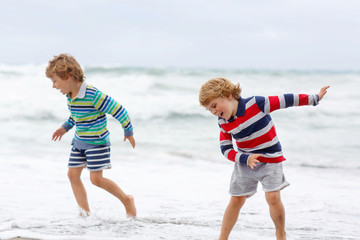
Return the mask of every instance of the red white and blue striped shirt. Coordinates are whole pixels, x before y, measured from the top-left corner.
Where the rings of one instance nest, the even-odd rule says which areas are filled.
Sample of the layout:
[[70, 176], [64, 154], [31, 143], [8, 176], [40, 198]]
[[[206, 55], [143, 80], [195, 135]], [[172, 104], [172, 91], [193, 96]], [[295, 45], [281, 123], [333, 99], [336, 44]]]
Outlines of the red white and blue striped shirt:
[[[227, 120], [219, 117], [218, 121], [220, 129], [220, 145], [222, 153], [226, 158], [236, 163], [247, 164], [248, 159], [251, 154], [262, 154], [257, 159], [262, 162], [275, 163], [281, 162], [285, 160], [282, 151], [281, 145], [278, 139], [273, 121], [270, 115], [270, 113], [276, 110], [294, 106], [299, 106], [310, 105], [317, 106], [319, 99], [319, 95], [293, 94], [285, 94], [278, 96], [272, 96], [268, 97], [256, 96], [244, 99], [240, 97], [236, 115]], [[233, 147], [233, 139], [235, 140], [237, 151]]]

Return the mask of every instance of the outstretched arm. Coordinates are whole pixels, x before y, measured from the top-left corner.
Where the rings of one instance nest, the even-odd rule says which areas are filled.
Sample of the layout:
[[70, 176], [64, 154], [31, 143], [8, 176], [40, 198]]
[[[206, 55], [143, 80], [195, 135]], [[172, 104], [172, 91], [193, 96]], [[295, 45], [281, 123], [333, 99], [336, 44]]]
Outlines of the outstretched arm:
[[279, 109], [283, 109], [289, 107], [298, 106], [302, 106], [311, 105], [316, 106], [326, 93], [329, 86], [325, 86], [320, 90], [319, 94], [311, 95], [313, 94], [286, 94], [275, 96], [264, 97], [258, 96], [255, 97], [255, 101], [261, 111], [267, 114]]
[[325, 86], [321, 88], [319, 94], [318, 93], [319, 99], [319, 101], [322, 99], [327, 92], [327, 89], [331, 86]]

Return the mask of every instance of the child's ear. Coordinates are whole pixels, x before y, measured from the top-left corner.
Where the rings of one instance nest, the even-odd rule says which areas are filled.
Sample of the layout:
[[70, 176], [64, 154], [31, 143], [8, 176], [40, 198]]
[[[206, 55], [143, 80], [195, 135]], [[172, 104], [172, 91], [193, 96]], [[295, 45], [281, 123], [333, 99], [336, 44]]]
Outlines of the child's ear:
[[230, 101], [231, 100], [232, 100], [233, 97], [232, 94], [228, 94], [230, 95], [226, 98]]
[[66, 72], [64, 80], [66, 80], [66, 81], [70, 79], [72, 77], [67, 73]]

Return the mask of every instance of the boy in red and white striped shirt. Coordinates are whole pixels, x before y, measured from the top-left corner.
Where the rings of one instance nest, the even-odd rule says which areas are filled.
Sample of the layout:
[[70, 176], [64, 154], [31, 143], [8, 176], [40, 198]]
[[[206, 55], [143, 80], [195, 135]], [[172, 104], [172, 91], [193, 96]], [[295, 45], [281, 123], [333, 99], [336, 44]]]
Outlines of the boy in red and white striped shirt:
[[[270, 114], [273, 111], [284, 108], [295, 106], [311, 105], [316, 106], [326, 93], [329, 86], [323, 87], [318, 94], [314, 95], [300, 94], [286, 94], [278, 96], [266, 97], [255, 96], [248, 98], [244, 98], [240, 97], [241, 89], [239, 84], [235, 85], [228, 80], [223, 78], [214, 78], [203, 84], [200, 90], [199, 97], [200, 104], [210, 111], [214, 115], [218, 117], [218, 122], [220, 129], [220, 144], [221, 150], [224, 156], [235, 163], [230, 185], [230, 190], [231, 198], [224, 215], [221, 230], [220, 239], [227, 239], [238, 218], [239, 212], [247, 197], [250, 197], [256, 193], [257, 185], [260, 180], [264, 189], [267, 202], [269, 205], [271, 217], [275, 225], [277, 239], [286, 239], [285, 224], [285, 210], [280, 197], [280, 191], [289, 185], [284, 176], [281, 162], [285, 160], [282, 153], [282, 149], [276, 133], [275, 127]], [[236, 145], [236, 149], [234, 149], [233, 142], [234, 138]]]

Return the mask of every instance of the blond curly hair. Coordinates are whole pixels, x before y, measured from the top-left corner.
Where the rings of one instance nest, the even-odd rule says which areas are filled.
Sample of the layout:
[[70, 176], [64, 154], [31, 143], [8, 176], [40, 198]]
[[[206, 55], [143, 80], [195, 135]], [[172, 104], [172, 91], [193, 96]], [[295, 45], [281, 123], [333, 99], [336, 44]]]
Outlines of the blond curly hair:
[[48, 65], [46, 69], [46, 75], [49, 79], [50, 78], [55, 74], [61, 78], [61, 79], [65, 79], [69, 76], [80, 82], [83, 82], [85, 78], [83, 71], [79, 63], [78, 63], [74, 57], [69, 54], [59, 54], [61, 55], [56, 56], [51, 60], [50, 60]]
[[216, 98], [220, 97], [224, 97], [226, 98], [230, 96], [231, 95], [236, 99], [240, 98], [241, 89], [239, 83], [237, 84], [233, 84], [232, 82], [227, 79], [223, 78], [213, 78], [209, 80], [206, 83], [201, 86], [199, 94], [199, 101], [202, 106], [205, 106], [209, 104], [209, 102]]

